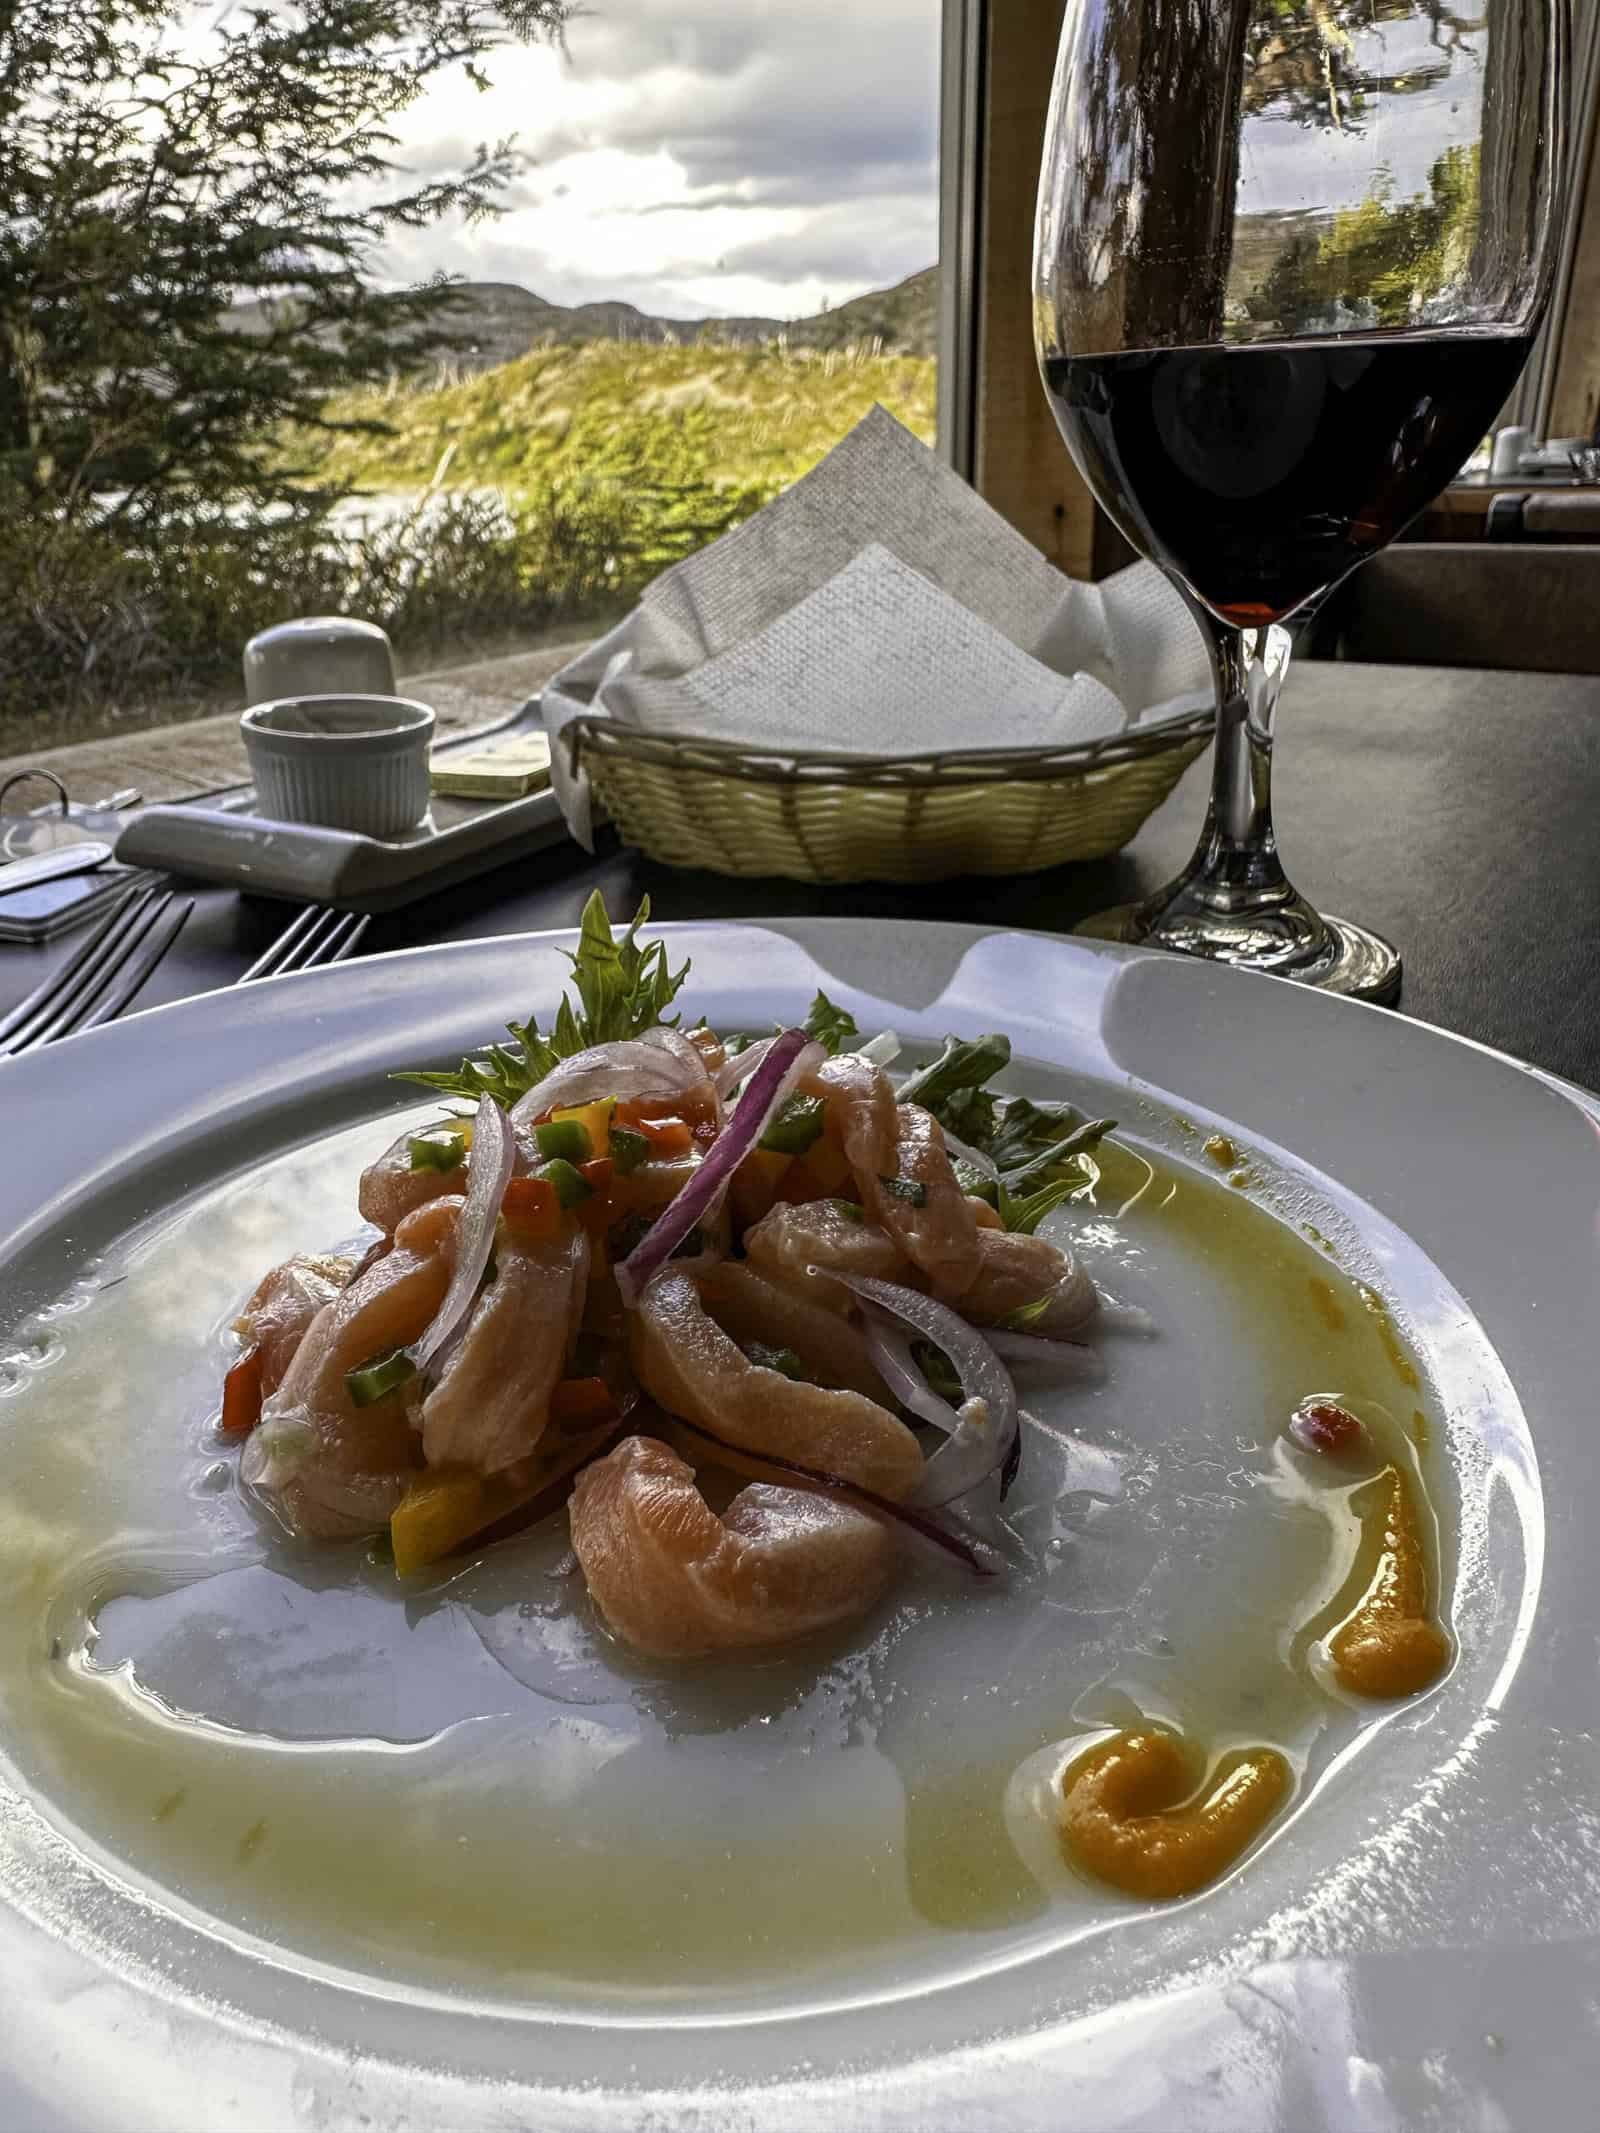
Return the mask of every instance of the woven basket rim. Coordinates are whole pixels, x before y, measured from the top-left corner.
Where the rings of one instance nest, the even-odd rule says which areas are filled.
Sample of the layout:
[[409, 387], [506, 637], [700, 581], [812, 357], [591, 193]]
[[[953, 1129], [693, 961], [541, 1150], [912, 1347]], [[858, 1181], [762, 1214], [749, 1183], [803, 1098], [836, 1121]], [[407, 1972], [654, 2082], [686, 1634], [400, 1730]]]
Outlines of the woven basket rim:
[[1068, 746], [930, 752], [919, 756], [772, 749], [696, 735], [643, 731], [607, 718], [582, 713], [568, 724], [563, 735], [574, 772], [584, 748], [672, 768], [766, 784], [827, 784], [860, 789], [1040, 781], [1078, 775], [1181, 748], [1212, 733], [1216, 711], [1208, 707], [1154, 725]]

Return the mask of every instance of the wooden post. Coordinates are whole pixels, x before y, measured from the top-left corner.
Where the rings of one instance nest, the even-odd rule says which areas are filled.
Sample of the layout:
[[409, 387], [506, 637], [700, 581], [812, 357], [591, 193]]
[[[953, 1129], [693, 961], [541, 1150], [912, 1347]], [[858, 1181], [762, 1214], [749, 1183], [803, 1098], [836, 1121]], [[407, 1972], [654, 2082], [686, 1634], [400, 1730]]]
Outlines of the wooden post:
[[975, 483], [980, 493], [1065, 573], [1085, 578], [1097, 575], [1096, 508], [1062, 443], [1038, 376], [1033, 340], [1031, 262], [1037, 184], [1055, 57], [1065, 0], [988, 0], [985, 118], [980, 144], [981, 218], [976, 277], [978, 321]]
[[1576, 239], [1554, 370], [1554, 383], [1547, 426], [1550, 437], [1593, 436], [1600, 413], [1600, 124], [1591, 127], [1587, 167], [1574, 174], [1574, 197], [1570, 211], [1577, 219]]

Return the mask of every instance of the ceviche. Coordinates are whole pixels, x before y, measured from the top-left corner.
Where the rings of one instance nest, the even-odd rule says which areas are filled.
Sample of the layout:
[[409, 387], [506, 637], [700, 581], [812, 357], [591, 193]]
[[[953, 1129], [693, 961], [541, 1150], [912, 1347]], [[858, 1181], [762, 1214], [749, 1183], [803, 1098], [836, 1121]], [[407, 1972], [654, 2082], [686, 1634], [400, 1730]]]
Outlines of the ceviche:
[[[935, 1058], [904, 1072], [893, 1032], [866, 1034], [822, 992], [797, 1027], [731, 1032], [695, 1022], [664, 945], [640, 940], [648, 906], [618, 938], [598, 895], [585, 912], [568, 995], [547, 1031], [531, 1020], [456, 1069], [403, 1075], [438, 1095], [438, 1117], [406, 1131], [361, 1175], [355, 1199], [368, 1233], [348, 1250], [309, 1249], [264, 1273], [234, 1324], [242, 1348], [225, 1381], [219, 1427], [240, 1446], [239, 1478], [287, 1531], [312, 1543], [385, 1536], [402, 1580], [545, 1520], [569, 1522], [571, 1563], [610, 1638], [656, 1662], [774, 1651], [869, 1614], [919, 1555], [987, 1588], [1009, 1577], [1004, 1504], [1031, 1461], [1083, 1448], [1025, 1410], [1017, 1389], [1092, 1372], [1094, 1343], [1139, 1323], [1041, 1223], [1127, 1155], [1108, 1120], [997, 1088], [1011, 1054], [1003, 1033], [947, 1039]], [[1315, 1393], [1280, 1408], [1256, 1489], [1338, 1532], [1343, 1569], [1312, 1603], [1284, 1654], [1315, 1700], [1394, 1699], [1427, 1689], [1450, 1664], [1416, 1444], [1383, 1420], [1375, 1431], [1335, 1397]], [[1073, 1869], [1138, 1898], [1181, 1897], [1231, 1865], [1287, 1807], [1300, 1779], [1289, 1755], [1250, 1734], [1207, 1745], [1141, 1709], [1100, 1733], [1049, 1780], [1059, 1841]], [[1386, 1367], [1413, 1396], [1420, 1381], [1376, 1292], [1351, 1287]], [[1346, 1338], [1349, 1310], [1319, 1272], [1303, 1281], [1325, 1335]], [[1203, 1154], [1238, 1187], [1248, 1170], [1233, 1141], [1213, 1135]]]
[[[265, 1274], [236, 1323], [244, 1350], [225, 1381], [221, 1428], [244, 1442], [241, 1476], [292, 1532], [316, 1540], [390, 1532], [396, 1570], [406, 1575], [543, 1508], [551, 1489], [569, 1481], [572, 1543], [596, 1606], [613, 1633], [643, 1653], [684, 1657], [780, 1644], [866, 1611], [894, 1575], [897, 1531], [941, 1549], [978, 1577], [991, 1574], [968, 1514], [1005, 1495], [1025, 1454], [1027, 1425], [1007, 1363], [1071, 1367], [1103, 1304], [1073, 1255], [1036, 1234], [1042, 1218], [1084, 1182], [1083, 1163], [1115, 1123], [990, 1090], [1011, 1052], [1004, 1035], [949, 1041], [932, 1064], [893, 1083], [894, 1035], [868, 1039], [821, 993], [802, 1027], [724, 1036], [671, 1012], [689, 973], [637, 938], [647, 905], [618, 941], [597, 895], [585, 913], [573, 987], [547, 1035], [531, 1022], [456, 1073], [409, 1075], [456, 1101], [433, 1125], [403, 1134], [361, 1177], [356, 1205], [378, 1234], [360, 1254], [301, 1254]], [[750, 1478], [728, 1502], [706, 1496], [697, 1476], [703, 1467]]]

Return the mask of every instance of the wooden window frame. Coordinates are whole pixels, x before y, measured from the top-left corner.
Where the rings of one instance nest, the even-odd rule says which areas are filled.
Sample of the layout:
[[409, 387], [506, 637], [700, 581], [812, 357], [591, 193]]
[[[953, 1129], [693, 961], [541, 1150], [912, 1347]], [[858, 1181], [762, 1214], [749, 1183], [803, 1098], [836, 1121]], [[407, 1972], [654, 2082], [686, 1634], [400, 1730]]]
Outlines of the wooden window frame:
[[[1092, 501], [1060, 440], [1037, 376], [1031, 320], [1031, 247], [1038, 171], [1064, 0], [943, 0], [942, 39], [939, 392], [939, 446], [947, 461], [1068, 575], [1099, 578], [1131, 553]], [[1571, 199], [1550, 313], [1504, 420], [1523, 422], [1541, 436], [1590, 435], [1600, 418], [1600, 0], [1575, 0], [1570, 105]]]
[[1577, 0], [1572, 45], [1571, 95], [1569, 102], [1570, 202], [1550, 311], [1507, 418], [1527, 425], [1539, 437], [1592, 434], [1600, 414], [1600, 8], [1591, 0]]
[[946, 460], [1066, 574], [1091, 578], [1127, 556], [1125, 544], [1100, 514], [1062, 444], [1038, 377], [1033, 345], [1031, 263], [1035, 201], [1054, 64], [1065, 0], [944, 0], [941, 135], [941, 304], [939, 350], [939, 440]]

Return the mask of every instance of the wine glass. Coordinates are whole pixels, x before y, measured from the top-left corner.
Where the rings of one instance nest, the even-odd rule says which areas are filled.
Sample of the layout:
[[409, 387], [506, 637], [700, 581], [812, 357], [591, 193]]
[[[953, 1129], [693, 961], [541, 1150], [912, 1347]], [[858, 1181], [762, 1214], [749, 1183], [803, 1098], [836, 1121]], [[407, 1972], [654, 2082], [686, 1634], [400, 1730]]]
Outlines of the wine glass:
[[1388, 542], [1452, 478], [1491, 424], [1519, 374], [1548, 299], [1564, 179], [1564, 0], [1120, 0], [1067, 0], [1042, 169], [1035, 249], [1035, 330], [1041, 370], [1060, 430], [1090, 489], [1130, 541], [1173, 580], [1207, 635], [1219, 704], [1212, 790], [1200, 844], [1181, 876], [1149, 900], [1091, 920], [1085, 931], [1158, 945], [1376, 1000], [1398, 994], [1400, 957], [1378, 934], [1317, 912], [1290, 884], [1278, 858], [1269, 797], [1274, 715], [1295, 632], [1339, 579]]

